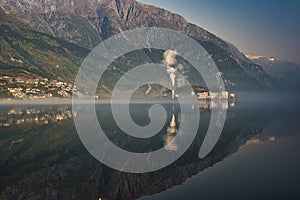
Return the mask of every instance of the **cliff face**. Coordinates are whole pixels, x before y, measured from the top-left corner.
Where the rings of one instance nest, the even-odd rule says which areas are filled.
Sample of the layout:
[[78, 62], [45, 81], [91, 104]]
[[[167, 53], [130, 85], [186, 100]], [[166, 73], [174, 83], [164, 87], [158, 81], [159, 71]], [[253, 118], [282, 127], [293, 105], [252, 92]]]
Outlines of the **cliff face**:
[[244, 56], [237, 48], [205, 30], [195, 25], [190, 23], [181, 16], [157, 7], [143, 4], [133, 0], [87, 0], [83, 1], [73, 0], [1, 0], [0, 5], [6, 13], [16, 17], [19, 20], [39, 31], [58, 37], [86, 48], [91, 49], [104, 40], [117, 33], [127, 30], [140, 27], [163, 27], [179, 31], [197, 40], [212, 56], [223, 75], [225, 80], [225, 84], [229, 90], [237, 90], [235, 91], [248, 90], [262, 91], [272, 88], [273, 81], [259, 65], [255, 65]]

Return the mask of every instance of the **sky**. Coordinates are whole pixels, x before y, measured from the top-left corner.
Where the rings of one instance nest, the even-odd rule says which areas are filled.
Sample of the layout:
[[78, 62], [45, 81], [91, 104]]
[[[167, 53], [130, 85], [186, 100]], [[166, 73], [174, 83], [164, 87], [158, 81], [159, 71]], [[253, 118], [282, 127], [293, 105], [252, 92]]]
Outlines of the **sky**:
[[138, 1], [164, 8], [181, 15], [191, 22], [209, 31], [223, 39], [232, 43], [236, 46], [245, 54], [263, 56], [275, 57], [300, 63], [300, 0], [236, 0], [138, 0]]

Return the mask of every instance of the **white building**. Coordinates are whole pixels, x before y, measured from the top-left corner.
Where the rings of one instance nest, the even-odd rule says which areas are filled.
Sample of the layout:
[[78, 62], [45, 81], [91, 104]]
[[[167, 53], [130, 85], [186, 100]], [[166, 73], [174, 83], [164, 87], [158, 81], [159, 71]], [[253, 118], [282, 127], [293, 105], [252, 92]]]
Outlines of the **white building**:
[[215, 99], [219, 97], [219, 93], [215, 92], [210, 92], [209, 96], [210, 94], [210, 99]]
[[221, 94], [221, 99], [228, 99], [229, 95], [228, 91], [223, 91]]

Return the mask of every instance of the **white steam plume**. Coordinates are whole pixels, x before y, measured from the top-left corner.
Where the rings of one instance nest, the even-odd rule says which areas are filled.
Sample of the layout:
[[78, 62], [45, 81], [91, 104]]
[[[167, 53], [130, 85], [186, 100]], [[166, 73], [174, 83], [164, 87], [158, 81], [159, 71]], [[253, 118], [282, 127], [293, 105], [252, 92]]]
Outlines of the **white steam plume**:
[[168, 50], [164, 52], [164, 57], [163, 64], [166, 65], [167, 69], [167, 74], [168, 72], [171, 81], [172, 89], [172, 99], [176, 98], [175, 97], [175, 93], [174, 89], [176, 81], [176, 75], [177, 69], [173, 68], [172, 66], [176, 64], [177, 62], [176, 58], [177, 52], [172, 50]]
[[164, 59], [163, 64], [167, 66], [171, 66], [177, 63], [176, 56], [178, 53], [175, 51], [172, 50], [168, 50], [164, 52]]

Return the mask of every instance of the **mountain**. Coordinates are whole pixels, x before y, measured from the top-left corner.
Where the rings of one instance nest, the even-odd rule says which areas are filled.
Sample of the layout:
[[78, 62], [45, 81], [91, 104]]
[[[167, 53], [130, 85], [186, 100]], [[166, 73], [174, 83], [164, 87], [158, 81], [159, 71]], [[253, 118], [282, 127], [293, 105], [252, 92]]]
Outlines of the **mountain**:
[[69, 82], [73, 80], [83, 58], [88, 54], [88, 50], [71, 43], [44, 33], [38, 32], [27, 25], [6, 14], [0, 9], [0, 73], [8, 75], [18, 75], [43, 77], [53, 79], [64, 80]]
[[[141, 27], [163, 27], [179, 31], [191, 37], [201, 44], [212, 56], [222, 74], [226, 86], [229, 91], [265, 91], [274, 88], [274, 79], [268, 75], [260, 66], [247, 59], [236, 47], [203, 29], [185, 20], [182, 16], [175, 14], [163, 9], [141, 3], [134, 0], [87, 0], [83, 1], [71, 0], [59, 0], [55, 1], [49, 0], [2, 0], [0, 4], [6, 15], [12, 16], [27, 26], [39, 32], [47, 35], [47, 37], [57, 38], [61, 41], [65, 40], [76, 45], [85, 49], [91, 49], [104, 40], [117, 33], [134, 28]], [[143, 51], [139, 51], [130, 55], [126, 55], [127, 59], [121, 61], [123, 63], [116, 64], [117, 70], [108, 72], [101, 88], [109, 92], [113, 85], [110, 80], [114, 77], [120, 77], [123, 72], [133, 67], [133, 64], [143, 64], [133, 60], [137, 58], [146, 62], [161, 62], [163, 52], [158, 52], [154, 55], [149, 52]], [[122, 68], [119, 66], [127, 66]]]
[[247, 55], [247, 57], [253, 61], [255, 63], [263, 67], [263, 68], [269, 75], [273, 77], [281, 80], [293, 86], [300, 88], [300, 66], [293, 62], [280, 59], [273, 57], [259, 56], [255, 56]]

